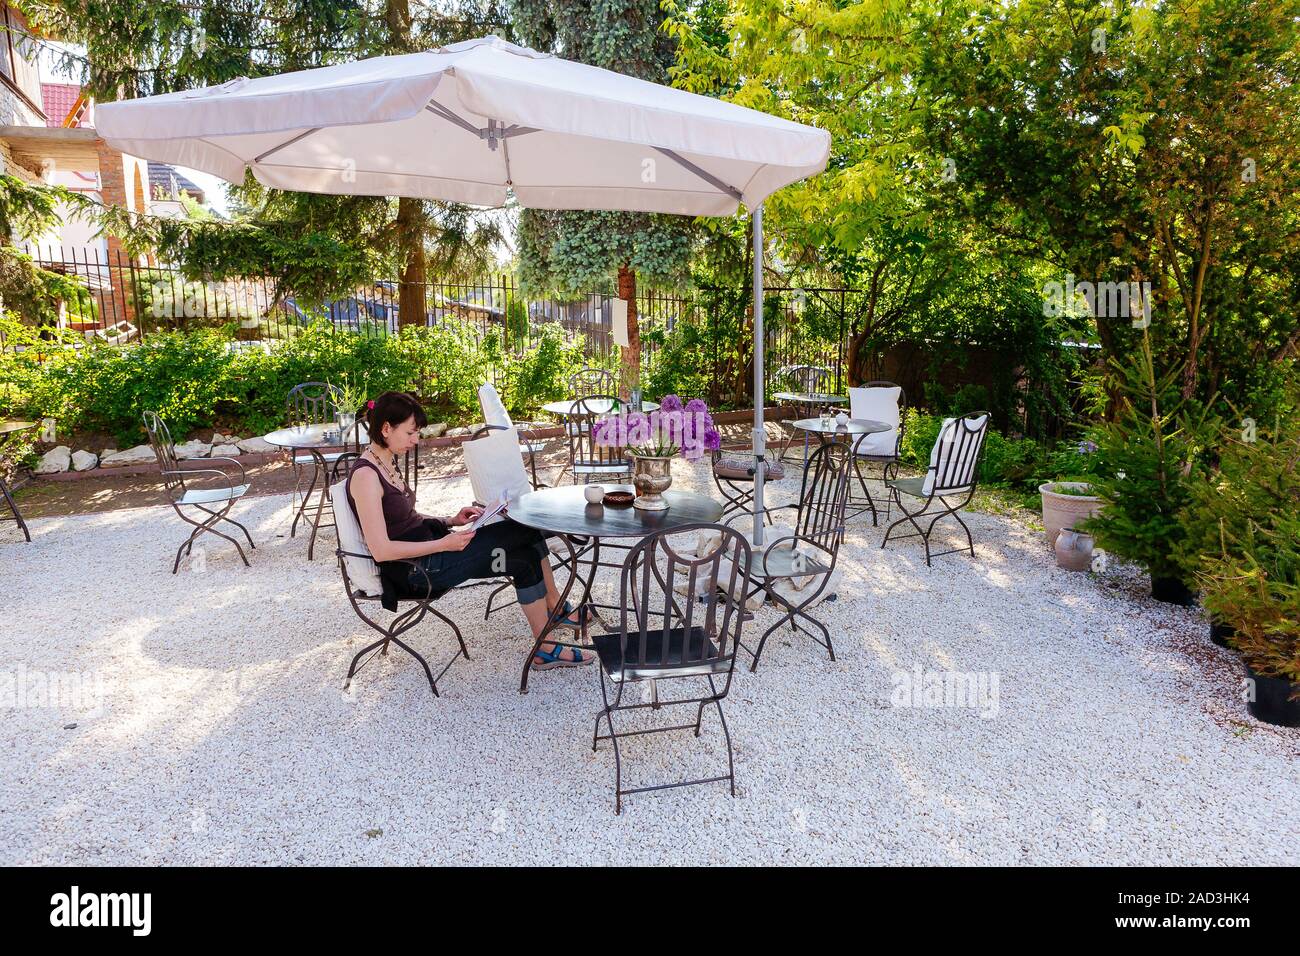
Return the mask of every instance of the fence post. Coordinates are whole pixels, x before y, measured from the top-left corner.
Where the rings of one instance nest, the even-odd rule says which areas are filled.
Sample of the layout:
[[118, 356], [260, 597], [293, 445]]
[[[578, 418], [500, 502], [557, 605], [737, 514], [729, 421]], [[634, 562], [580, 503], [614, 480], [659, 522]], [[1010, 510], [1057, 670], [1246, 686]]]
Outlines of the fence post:
[[839, 357], [837, 365], [837, 379], [836, 394], [842, 394], [844, 385], [843, 378], [843, 369], [846, 358], [845, 323], [846, 309], [846, 290], [840, 289], [839, 328]]

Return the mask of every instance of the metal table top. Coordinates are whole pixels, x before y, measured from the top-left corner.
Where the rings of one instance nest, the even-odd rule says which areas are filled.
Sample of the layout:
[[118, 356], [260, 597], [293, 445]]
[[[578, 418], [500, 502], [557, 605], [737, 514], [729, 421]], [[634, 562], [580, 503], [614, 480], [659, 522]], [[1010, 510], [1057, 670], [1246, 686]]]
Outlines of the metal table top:
[[[349, 444], [339, 432], [337, 423], [322, 423], [312, 425], [294, 426], [273, 431], [263, 436], [264, 440], [273, 445], [280, 447], [307, 450], [337, 449]], [[358, 424], [357, 429], [357, 438], [363, 446], [369, 442], [368, 432], [363, 424]]]
[[38, 423], [26, 421], [5, 421], [0, 423], [0, 435], [13, 433], [22, 431], [37, 427]]
[[860, 419], [849, 419], [845, 425], [838, 425], [832, 417], [830, 421], [830, 427], [824, 427], [819, 418], [810, 418], [793, 421], [791, 426], [808, 432], [831, 436], [862, 435], [891, 431], [892, 426], [879, 421]]
[[[541, 408], [548, 413], [563, 417], [569, 417], [575, 414], [574, 408], [578, 400], [573, 399], [545, 403]], [[607, 414], [615, 410], [613, 403], [606, 399], [586, 402], [587, 412], [591, 414]], [[647, 413], [660, 409], [660, 404], [644, 399], [641, 404], [641, 411]], [[618, 410], [630, 410], [628, 403], [620, 401]]]
[[[710, 497], [694, 493], [670, 490], [662, 494], [671, 506], [663, 511], [643, 511], [631, 505], [617, 507], [588, 503], [584, 496], [584, 486], [575, 485], [541, 489], [525, 494], [509, 508], [508, 515], [516, 522], [545, 531], [598, 538], [640, 538], [659, 531], [696, 523], [716, 523], [722, 515], [722, 504]], [[605, 491], [625, 491], [635, 493], [634, 486], [625, 484], [604, 484]]]
[[772, 397], [778, 401], [788, 403], [806, 405], [829, 404], [843, 404], [848, 402], [848, 397], [824, 393], [811, 393], [777, 392]]

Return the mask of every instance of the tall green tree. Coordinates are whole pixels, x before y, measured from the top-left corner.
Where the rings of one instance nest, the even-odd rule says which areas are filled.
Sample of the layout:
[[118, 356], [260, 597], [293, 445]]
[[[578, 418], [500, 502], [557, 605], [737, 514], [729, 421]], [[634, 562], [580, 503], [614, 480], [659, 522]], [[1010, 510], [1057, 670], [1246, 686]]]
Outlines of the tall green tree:
[[[1093, 2], [1089, 0], [984, 0], [963, 6], [960, 15], [935, 12], [924, 19], [925, 53], [913, 76], [927, 106], [926, 126], [934, 149], [949, 159], [954, 175], [944, 190], [952, 208], [1029, 254], [1038, 254], [1082, 282], [1150, 282], [1152, 339], [1162, 365], [1180, 368], [1183, 398], [1223, 392], [1240, 399], [1256, 379], [1256, 369], [1291, 352], [1300, 334], [1300, 290], [1296, 269], [1300, 241], [1300, 7], [1295, 0], [1192, 0], [1183, 3]], [[1109, 358], [1121, 357], [1138, 346], [1132, 316], [1108, 310], [1096, 316], [1096, 329]]]
[[[685, 280], [692, 242], [691, 218], [631, 212], [547, 211], [529, 209], [519, 215], [517, 245], [521, 285], [531, 292], [570, 297], [616, 277], [617, 294], [627, 304], [629, 345], [623, 350], [624, 389], [639, 383], [641, 346], [636, 304], [637, 276], [656, 286], [679, 285]], [[666, 83], [673, 60], [673, 41], [663, 30], [664, 15], [657, 0], [511, 0], [510, 6], [515, 32], [526, 46], [654, 82]]]
[[[400, 0], [234, 0], [227, 2], [152, 0], [20, 0], [36, 27], [84, 47], [86, 55], [66, 53], [64, 66], [80, 70], [87, 89], [99, 99], [114, 100], [220, 83], [241, 76], [262, 76], [382, 55], [431, 48], [504, 28], [505, 18], [497, 3], [462, 0], [435, 6]], [[237, 222], [140, 222], [119, 213], [110, 216], [111, 225], [131, 238], [134, 248], [152, 246], [193, 273], [219, 278], [244, 272], [272, 272], [283, 289], [308, 297], [324, 297], [389, 271], [400, 273], [399, 311], [404, 323], [424, 324], [427, 246], [442, 242], [434, 251], [435, 262], [448, 270], [480, 270], [491, 261], [490, 248], [500, 232], [493, 219], [469, 217], [463, 208], [405, 198], [323, 196], [266, 189], [251, 179], [232, 190]]]

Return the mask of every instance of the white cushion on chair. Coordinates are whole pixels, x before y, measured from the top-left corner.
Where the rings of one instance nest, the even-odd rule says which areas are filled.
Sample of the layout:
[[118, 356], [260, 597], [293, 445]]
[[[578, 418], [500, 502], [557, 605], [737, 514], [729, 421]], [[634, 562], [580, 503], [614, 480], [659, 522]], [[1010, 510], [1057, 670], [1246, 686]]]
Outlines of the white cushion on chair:
[[488, 382], [478, 388], [478, 395], [485, 424], [512, 427], [513, 423], [495, 387]]
[[382, 593], [382, 583], [377, 563], [370, 556], [370, 552], [364, 541], [361, 528], [354, 514], [346, 493], [346, 480], [334, 484], [330, 490], [331, 500], [335, 516], [336, 528], [340, 549], [355, 554], [365, 554], [367, 558], [345, 557], [344, 561], [351, 581], [362, 593], [370, 597], [379, 597]]
[[533, 490], [523, 463], [517, 430], [511, 427], [506, 430], [494, 430], [474, 440], [464, 442], [461, 446], [475, 501], [487, 506], [496, 503], [504, 490], [510, 502]]
[[891, 426], [889, 431], [866, 435], [856, 447], [858, 455], [891, 456], [896, 453], [900, 420], [900, 404], [901, 388], [897, 386], [889, 387], [874, 386], [849, 388], [851, 418], [882, 422]]
[[[929, 464], [922, 487], [923, 495], [927, 497], [932, 494], [938, 474], [961, 474], [969, 464], [969, 459], [978, 453], [979, 443], [966, 443], [963, 452], [964, 461], [950, 463], [961, 443], [956, 440], [962, 429], [971, 432], [979, 431], [987, 427], [988, 415], [983, 415], [966, 424], [964, 419], [947, 418], [943, 420], [938, 438], [933, 446]], [[970, 487], [969, 483], [961, 486], [941, 489], [947, 494], [965, 493]], [[959, 423], [951, 428], [954, 422]]]

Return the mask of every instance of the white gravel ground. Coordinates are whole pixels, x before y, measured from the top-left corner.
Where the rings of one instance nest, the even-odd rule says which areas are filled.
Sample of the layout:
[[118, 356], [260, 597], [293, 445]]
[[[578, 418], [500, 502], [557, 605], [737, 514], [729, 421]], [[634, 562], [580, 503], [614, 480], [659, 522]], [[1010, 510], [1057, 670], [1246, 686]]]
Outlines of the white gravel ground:
[[[364, 670], [351, 697], [340, 689], [348, 661], [367, 634], [344, 599], [330, 550], [309, 565], [303, 539], [287, 539], [288, 499], [255, 498], [239, 509], [258, 543], [251, 571], [209, 537], [203, 563], [171, 575], [172, 554], [184, 531], [169, 510], [154, 508], [34, 522], [30, 546], [0, 528], [0, 671], [29, 690], [28, 705], [7, 709], [0, 736], [0, 864], [667, 863], [1297, 864], [1300, 860], [1300, 733], [1257, 724], [1240, 701], [1240, 664], [1209, 643], [1197, 613], [1151, 602], [1143, 578], [1122, 568], [1100, 577], [1056, 571], [1040, 535], [1002, 517], [973, 515], [979, 560], [949, 555], [928, 569], [915, 541], [880, 551], [881, 530], [855, 521], [842, 553], [845, 573], [839, 601], [821, 609], [836, 634], [837, 664], [802, 636], [773, 638], [757, 675], [740, 670], [726, 708], [737, 751], [738, 797], [721, 784], [633, 796], [613, 815], [613, 753], [589, 749], [592, 721], [601, 696], [591, 669], [533, 674], [531, 694], [516, 693], [527, 630], [514, 608], [482, 623], [482, 588], [452, 593], [441, 607], [463, 623], [473, 660], [453, 666], [434, 701], [416, 664], [399, 653]], [[700, 741], [685, 733], [635, 738], [624, 749], [630, 785], [726, 768], [720, 728], [708, 714]], [[996, 706], [899, 706], [898, 674], [966, 673], [997, 681]], [[86, 672], [103, 691], [100, 709], [38, 705], [32, 680], [50, 673]], [[468, 481], [461, 478], [424, 483], [422, 509], [444, 514], [469, 499]], [[451, 650], [446, 635], [429, 629], [421, 644], [439, 658]], [[698, 485], [700, 473], [681, 465], [678, 485]]]

